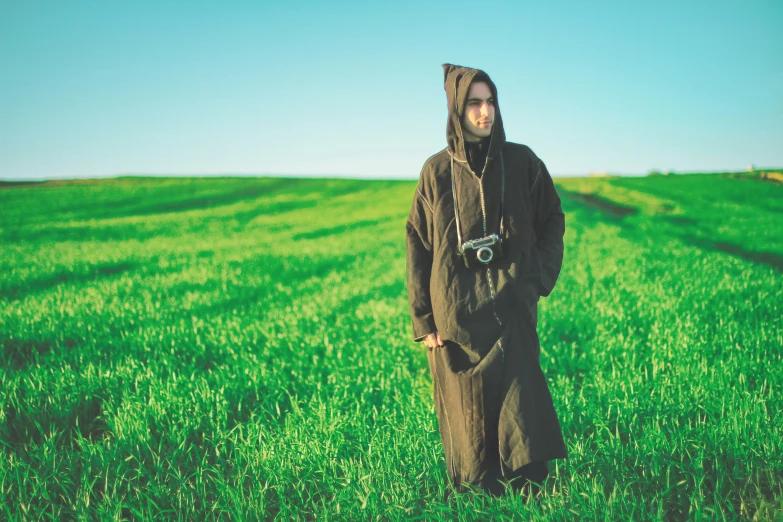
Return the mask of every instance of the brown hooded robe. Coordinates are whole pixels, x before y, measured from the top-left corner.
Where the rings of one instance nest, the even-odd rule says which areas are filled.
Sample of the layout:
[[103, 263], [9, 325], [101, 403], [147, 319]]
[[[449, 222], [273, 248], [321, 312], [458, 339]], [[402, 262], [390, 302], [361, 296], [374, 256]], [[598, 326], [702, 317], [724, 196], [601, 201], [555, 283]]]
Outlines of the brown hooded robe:
[[[540, 348], [536, 330], [538, 298], [551, 293], [561, 270], [565, 221], [558, 195], [544, 163], [526, 146], [506, 141], [494, 83], [481, 70], [444, 64], [445, 87], [448, 103], [447, 148], [429, 158], [422, 170], [406, 225], [407, 281], [414, 340], [421, 341], [428, 333], [439, 332], [445, 346], [427, 350], [433, 384], [433, 392], [448, 474], [460, 491], [466, 484], [497, 491], [498, 481], [518, 476], [522, 467], [532, 462], [568, 457], [552, 399], [539, 362]], [[478, 73], [485, 77], [495, 99], [496, 110], [484, 173], [480, 177], [471, 170], [466, 157], [461, 120], [470, 83]], [[459, 254], [451, 175], [454, 175], [463, 242], [499, 231], [502, 170], [505, 174], [504, 234], [508, 249], [506, 257], [477, 268], [467, 268]]]

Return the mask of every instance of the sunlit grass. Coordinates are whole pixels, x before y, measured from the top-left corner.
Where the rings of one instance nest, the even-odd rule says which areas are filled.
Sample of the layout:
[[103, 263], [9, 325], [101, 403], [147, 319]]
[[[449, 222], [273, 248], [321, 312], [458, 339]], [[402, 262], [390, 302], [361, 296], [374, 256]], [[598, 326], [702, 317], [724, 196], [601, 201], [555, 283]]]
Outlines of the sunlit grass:
[[444, 502], [445, 472], [425, 355], [411, 340], [405, 283], [404, 225], [414, 188], [413, 182], [337, 180], [226, 179], [123, 179], [0, 189], [0, 357], [0, 442], [0, 519], [125, 518], [331, 520], [411, 519], [508, 520], [577, 520], [780, 519], [783, 515], [783, 397], [781, 269], [783, 227], [769, 226], [780, 220], [781, 185], [733, 178], [675, 176], [634, 179], [593, 180], [577, 189], [636, 210], [621, 217], [589, 201], [562, 196], [567, 223], [565, 264], [556, 289], [540, 308], [541, 359], [568, 444], [569, 460], [552, 462], [544, 500], [537, 506], [517, 497], [460, 496]]

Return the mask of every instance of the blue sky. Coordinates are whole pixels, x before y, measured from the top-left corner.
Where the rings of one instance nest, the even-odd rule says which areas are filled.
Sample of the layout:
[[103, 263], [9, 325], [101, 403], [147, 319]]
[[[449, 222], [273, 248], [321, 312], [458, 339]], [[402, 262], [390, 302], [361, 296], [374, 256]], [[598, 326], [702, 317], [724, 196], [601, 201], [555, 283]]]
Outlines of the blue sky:
[[495, 80], [508, 140], [528, 144], [557, 176], [605, 172], [642, 175], [650, 170], [707, 171], [783, 166], [783, 1], [541, 2], [486, 3], [482, 2], [206, 2], [0, 1], [0, 179], [101, 177], [125, 174], [290, 174], [398, 178], [417, 178], [424, 160], [445, 146], [446, 108], [441, 65], [445, 62], [482, 68]]

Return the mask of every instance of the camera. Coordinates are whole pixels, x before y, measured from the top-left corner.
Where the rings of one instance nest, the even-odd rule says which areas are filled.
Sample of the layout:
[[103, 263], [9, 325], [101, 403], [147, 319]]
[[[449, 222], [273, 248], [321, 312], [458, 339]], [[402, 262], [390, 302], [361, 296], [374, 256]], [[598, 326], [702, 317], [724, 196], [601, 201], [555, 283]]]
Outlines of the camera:
[[461, 245], [460, 254], [468, 268], [486, 266], [494, 260], [502, 258], [506, 255], [506, 244], [500, 236], [494, 234], [477, 239], [467, 241]]
[[[463, 243], [460, 223], [459, 208], [454, 170], [454, 156], [449, 152], [451, 159], [451, 177], [453, 204], [457, 236], [458, 254], [462, 257], [466, 267], [473, 268], [487, 266], [494, 260], [504, 258], [507, 254], [507, 242], [504, 238], [504, 213], [505, 191], [505, 171], [502, 151], [500, 155], [501, 177], [501, 194], [500, 203], [499, 232], [477, 239], [469, 240]], [[480, 193], [482, 212], [484, 208], [484, 194], [482, 189]], [[484, 232], [486, 235], [486, 215], [484, 215]]]

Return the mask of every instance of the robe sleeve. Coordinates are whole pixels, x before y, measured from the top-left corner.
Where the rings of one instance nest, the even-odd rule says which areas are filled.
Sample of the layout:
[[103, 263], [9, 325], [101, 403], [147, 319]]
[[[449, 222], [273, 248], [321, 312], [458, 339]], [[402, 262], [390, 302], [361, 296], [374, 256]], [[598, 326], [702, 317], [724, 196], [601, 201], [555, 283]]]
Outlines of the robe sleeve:
[[430, 296], [430, 278], [432, 270], [433, 257], [431, 240], [433, 211], [432, 206], [427, 200], [423, 190], [423, 184], [421, 178], [416, 190], [408, 219], [406, 223], [406, 249], [407, 283], [414, 341], [421, 342], [428, 334], [436, 332]]
[[547, 297], [554, 288], [561, 270], [564, 251], [565, 216], [562, 210], [561, 203], [552, 179], [544, 163], [539, 159], [537, 163], [537, 172], [531, 194], [535, 211], [534, 220], [534, 226], [537, 239], [536, 250], [540, 265], [539, 296]]

